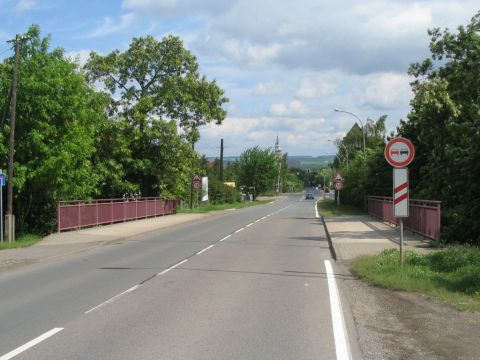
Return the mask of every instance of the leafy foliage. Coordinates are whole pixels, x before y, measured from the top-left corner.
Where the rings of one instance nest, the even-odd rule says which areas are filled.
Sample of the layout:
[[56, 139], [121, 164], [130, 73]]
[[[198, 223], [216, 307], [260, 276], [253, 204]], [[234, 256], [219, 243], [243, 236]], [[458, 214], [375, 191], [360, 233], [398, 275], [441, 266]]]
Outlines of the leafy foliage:
[[274, 152], [268, 148], [262, 150], [257, 146], [246, 150], [241, 155], [238, 162], [238, 181], [240, 186], [244, 186], [247, 188], [255, 188], [254, 199], [260, 193], [273, 188], [276, 183], [278, 171], [276, 159]]
[[412, 64], [408, 73], [416, 78], [412, 85], [415, 96], [411, 103], [412, 109], [406, 122], [402, 122], [398, 132], [413, 142], [416, 148], [416, 157], [410, 168], [410, 181], [418, 197], [442, 200], [442, 220], [443, 226], [442, 237], [445, 241], [480, 244], [480, 222], [477, 217], [480, 212], [480, 189], [478, 185], [478, 176], [480, 170], [480, 14], [479, 12], [466, 27], [460, 26], [457, 33], [438, 29], [429, 30], [431, 41], [430, 45], [431, 57], [420, 63]]
[[[49, 51], [49, 38], [40, 38], [39, 26], [31, 26], [27, 34], [30, 39], [22, 44], [21, 48], [17, 102], [17, 120], [15, 132], [16, 139], [14, 177], [14, 206], [19, 230], [45, 231], [53, 227], [55, 219], [55, 200], [62, 199], [85, 198], [95, 194], [95, 187], [99, 178], [92, 165], [91, 158], [95, 150], [94, 143], [95, 126], [101, 117], [102, 109], [98, 108], [91, 89], [87, 86], [84, 78], [77, 70], [76, 65], [65, 58], [62, 48]], [[7, 59], [0, 66], [0, 75], [5, 81], [0, 82], [0, 93], [6, 95], [10, 89], [13, 59]], [[6, 165], [6, 139], [10, 131], [8, 123], [2, 130], [1, 152], [4, 165]], [[2, 107], [8, 106], [7, 96], [2, 96]]]

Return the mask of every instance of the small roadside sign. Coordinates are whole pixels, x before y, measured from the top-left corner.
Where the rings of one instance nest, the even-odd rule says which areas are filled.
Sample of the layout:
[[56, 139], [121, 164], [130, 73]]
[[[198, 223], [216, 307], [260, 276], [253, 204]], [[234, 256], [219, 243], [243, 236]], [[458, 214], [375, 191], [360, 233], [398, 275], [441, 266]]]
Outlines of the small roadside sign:
[[343, 182], [339, 181], [335, 181], [337, 182], [334, 182], [334, 189], [339, 191], [342, 190], [343, 190], [343, 184], [344, 186]]
[[395, 168], [393, 175], [393, 194], [394, 212], [394, 216], [398, 218], [409, 217], [409, 193], [408, 172], [408, 168]]
[[408, 166], [412, 161], [414, 157], [415, 153], [414, 147], [412, 143], [407, 139], [399, 137], [391, 140], [388, 142], [385, 148], [384, 154], [387, 161], [391, 166], [400, 168]]
[[194, 175], [192, 179], [193, 188], [196, 190], [199, 190], [202, 186], [202, 178], [198, 175]]
[[5, 175], [4, 173], [0, 173], [0, 186], [5, 186]]
[[338, 170], [334, 178], [334, 182], [344, 182], [345, 180], [344, 178]]

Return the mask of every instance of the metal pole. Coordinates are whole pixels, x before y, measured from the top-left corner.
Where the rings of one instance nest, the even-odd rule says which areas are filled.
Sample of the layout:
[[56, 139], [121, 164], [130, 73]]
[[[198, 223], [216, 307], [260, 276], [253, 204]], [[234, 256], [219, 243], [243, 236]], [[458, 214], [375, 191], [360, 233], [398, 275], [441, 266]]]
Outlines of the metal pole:
[[341, 112], [349, 114], [355, 117], [360, 123], [362, 127], [363, 146], [363, 151], [365, 152], [366, 145], [365, 136], [365, 128], [363, 123], [361, 119], [356, 115], [355, 114], [348, 111], [336, 108], [333, 110], [336, 112]]
[[404, 233], [403, 230], [403, 218], [399, 218], [400, 226], [400, 262], [402, 266], [404, 261], [403, 246]]
[[13, 227], [10, 223], [14, 222], [13, 215], [13, 186], [14, 178], [13, 174], [14, 152], [14, 143], [16, 112], [16, 98], [18, 77], [19, 61], [19, 50], [21, 37], [17, 33], [15, 40], [15, 59], [13, 76], [12, 87], [12, 94], [10, 116], [10, 131], [9, 142], [8, 165], [7, 200], [7, 213], [9, 219], [8, 234], [8, 241], [10, 242], [14, 241], [14, 235], [12, 232]]
[[[0, 242], [4, 243], [3, 225], [3, 185], [0, 184]], [[0, 174], [2, 172], [1, 168], [0, 170]]]

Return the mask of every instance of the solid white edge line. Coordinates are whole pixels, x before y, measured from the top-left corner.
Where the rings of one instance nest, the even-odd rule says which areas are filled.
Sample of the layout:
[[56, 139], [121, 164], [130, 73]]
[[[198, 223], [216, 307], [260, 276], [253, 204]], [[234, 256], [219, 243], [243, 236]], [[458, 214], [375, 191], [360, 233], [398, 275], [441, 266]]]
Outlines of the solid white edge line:
[[87, 314], [105, 305], [114, 301], [120, 297], [135, 290], [142, 285], [138, 284], [128, 289], [123, 292], [116, 295], [100, 304], [86, 311], [85, 314]]
[[330, 260], [324, 260], [327, 277], [330, 300], [332, 319], [334, 337], [337, 359], [338, 360], [351, 360], [351, 355], [348, 343], [344, 320], [341, 305], [341, 303], [335, 278], [332, 266]]
[[54, 328], [49, 331], [28, 342], [25, 344], [0, 357], [0, 360], [9, 360], [32, 347], [45, 340], [59, 332], [63, 330], [65, 328]]
[[315, 203], [315, 212], [317, 219], [319, 217], [318, 210], [318, 206], [317, 205], [318, 201], [316, 202]]
[[196, 255], [202, 254], [204, 252], [208, 250], [213, 247], [214, 247], [214, 244], [211, 245], [206, 248], [205, 248], [202, 250], [196, 253]]

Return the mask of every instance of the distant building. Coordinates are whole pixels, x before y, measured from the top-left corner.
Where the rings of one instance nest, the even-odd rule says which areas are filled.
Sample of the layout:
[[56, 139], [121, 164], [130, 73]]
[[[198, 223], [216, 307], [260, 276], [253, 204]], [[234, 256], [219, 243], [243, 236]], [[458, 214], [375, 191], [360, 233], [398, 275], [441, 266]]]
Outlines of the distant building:
[[342, 140], [344, 144], [353, 146], [356, 149], [361, 149], [362, 147], [362, 128], [356, 123], [355, 123]]

